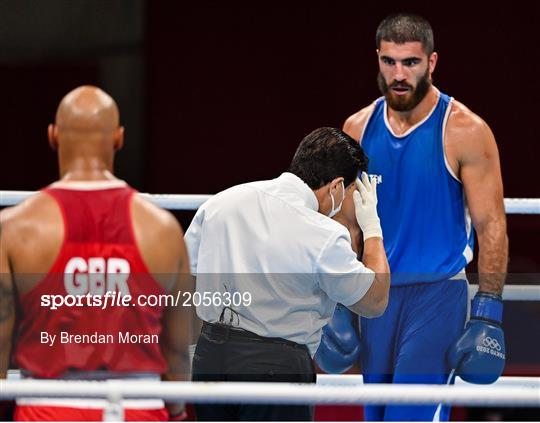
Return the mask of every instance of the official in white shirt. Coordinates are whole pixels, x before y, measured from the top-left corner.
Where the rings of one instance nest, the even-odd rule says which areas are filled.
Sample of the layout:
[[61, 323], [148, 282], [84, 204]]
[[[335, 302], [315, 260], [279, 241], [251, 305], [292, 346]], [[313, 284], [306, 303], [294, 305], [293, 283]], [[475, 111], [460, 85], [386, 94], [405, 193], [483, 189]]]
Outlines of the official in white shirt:
[[[248, 183], [233, 187], [214, 196], [200, 207], [185, 235], [192, 271], [197, 278], [197, 294], [192, 298], [203, 324], [193, 361], [193, 381], [243, 381], [316, 382], [312, 360], [320, 341], [322, 328], [331, 318], [338, 302], [358, 314], [370, 317], [382, 314], [388, 302], [389, 269], [382, 241], [382, 233], [376, 209], [376, 187], [363, 173], [363, 181], [357, 180], [358, 173], [367, 170], [367, 160], [361, 147], [345, 133], [336, 128], [319, 128], [305, 137], [300, 144], [288, 171], [273, 180]], [[313, 414], [310, 406], [201, 404], [196, 406], [198, 420], [312, 420]], [[344, 201], [354, 202], [355, 215], [364, 236], [364, 251], [361, 263], [351, 247], [351, 237], [346, 227], [332, 219]]]

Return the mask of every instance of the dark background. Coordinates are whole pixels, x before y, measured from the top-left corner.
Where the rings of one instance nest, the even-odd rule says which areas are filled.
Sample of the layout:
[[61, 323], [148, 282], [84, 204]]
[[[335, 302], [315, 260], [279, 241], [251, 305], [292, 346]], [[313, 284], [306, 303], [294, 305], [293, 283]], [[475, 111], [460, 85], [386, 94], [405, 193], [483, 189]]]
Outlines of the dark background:
[[[81, 84], [97, 84], [117, 99], [126, 131], [126, 146], [117, 156], [116, 173], [141, 191], [156, 193], [213, 193], [241, 182], [274, 177], [286, 169], [300, 138], [318, 126], [341, 126], [345, 118], [378, 97], [374, 35], [378, 22], [389, 13], [406, 10], [424, 15], [433, 25], [439, 60], [434, 77], [437, 87], [467, 105], [490, 124], [499, 145], [506, 197], [540, 197], [538, 166], [540, 134], [538, 118], [540, 59], [538, 27], [540, 16], [539, 2], [438, 2], [414, 0], [407, 2], [321, 1], [237, 1], [51, 0], [0, 0], [0, 55], [1, 189], [37, 190], [57, 178], [56, 157], [47, 145], [46, 126], [53, 120], [57, 104], [68, 91]], [[510, 271], [536, 273], [540, 270], [540, 217], [508, 216], [510, 243]], [[527, 343], [528, 334], [519, 332], [524, 319], [538, 324], [538, 304], [521, 302], [507, 305], [507, 325], [516, 329], [507, 333], [509, 345], [524, 345], [508, 352], [510, 373], [538, 371], [538, 349]], [[186, 228], [193, 213], [185, 212], [176, 214]]]

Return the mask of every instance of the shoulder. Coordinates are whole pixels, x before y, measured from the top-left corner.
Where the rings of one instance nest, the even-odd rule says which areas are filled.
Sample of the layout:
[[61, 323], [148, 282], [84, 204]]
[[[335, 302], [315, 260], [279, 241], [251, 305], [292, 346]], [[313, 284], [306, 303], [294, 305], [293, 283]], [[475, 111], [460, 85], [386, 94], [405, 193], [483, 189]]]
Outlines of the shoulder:
[[472, 157], [476, 154], [481, 154], [485, 149], [486, 145], [495, 145], [495, 140], [492, 132], [488, 124], [480, 117], [463, 104], [454, 100], [452, 103], [452, 108], [449, 115], [445, 133], [445, 144], [451, 155], [455, 155], [459, 161]]
[[360, 140], [363, 134], [363, 131], [366, 124], [374, 110], [376, 106], [376, 100], [368, 106], [363, 108], [357, 112], [347, 118], [343, 126], [343, 131], [356, 140]]
[[172, 213], [157, 206], [148, 200], [138, 194], [134, 194], [131, 207], [132, 209], [132, 215], [135, 221], [135, 223], [145, 228], [148, 232], [153, 231], [158, 234], [168, 234], [167, 237], [174, 236], [182, 236], [182, 230], [178, 222]]
[[0, 221], [2, 228], [2, 236], [6, 236], [15, 235], [20, 236], [34, 232], [40, 231], [47, 227], [48, 220], [57, 220], [61, 217], [61, 213], [55, 201], [50, 196], [45, 193], [40, 191], [25, 200], [16, 206], [6, 208], [0, 211]]
[[322, 242], [324, 248], [336, 246], [336, 241], [343, 238], [347, 240], [350, 246], [351, 240], [350, 233], [345, 226], [334, 219], [328, 217], [318, 212], [309, 209], [304, 214], [309, 229], [313, 234], [317, 233], [320, 237], [319, 241]]
[[134, 195], [131, 206], [132, 225], [137, 246], [145, 264], [149, 270], [159, 282], [168, 285], [173, 275], [180, 270], [187, 268], [189, 262], [183, 239], [183, 232], [181, 226], [172, 213], [157, 206], [139, 195]]
[[470, 110], [469, 108], [459, 101], [453, 100], [452, 103], [452, 108], [449, 115], [448, 124], [448, 129], [451, 129], [455, 131], [460, 131], [479, 132], [489, 130], [489, 127], [485, 121], [479, 116]]
[[14, 271], [21, 273], [40, 273], [45, 272], [49, 269], [61, 247], [64, 234], [62, 212], [52, 197], [45, 193], [39, 192], [16, 206], [2, 210], [0, 214], [2, 246], [10, 258]]
[[257, 196], [261, 191], [258, 186], [258, 182], [251, 182], [230, 187], [213, 195], [198, 208], [196, 212], [196, 216], [200, 217], [204, 215], [206, 217], [216, 215], [220, 215], [228, 210], [237, 208], [239, 204], [251, 204], [251, 200]]

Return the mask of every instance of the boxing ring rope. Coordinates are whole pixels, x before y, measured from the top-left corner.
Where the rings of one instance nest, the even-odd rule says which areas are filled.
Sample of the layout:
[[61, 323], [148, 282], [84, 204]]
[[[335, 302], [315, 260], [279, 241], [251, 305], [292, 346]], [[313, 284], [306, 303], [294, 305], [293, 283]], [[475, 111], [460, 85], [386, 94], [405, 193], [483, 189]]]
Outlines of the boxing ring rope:
[[[317, 385], [328, 386], [355, 386], [363, 384], [363, 375], [357, 374], [317, 374]], [[540, 377], [508, 376], [501, 376], [492, 384], [489, 386], [519, 386], [540, 389]], [[7, 380], [14, 381], [24, 380], [19, 370], [15, 369], [9, 369], [7, 376]], [[479, 386], [462, 380], [458, 375], [455, 380], [455, 385], [460, 386]]]
[[[205, 194], [153, 194], [143, 193], [141, 195], [161, 207], [171, 210], [195, 210], [212, 196]], [[540, 214], [540, 198], [506, 198], [504, 201], [506, 214]], [[12, 191], [0, 190], [0, 206], [9, 206], [17, 204], [35, 193], [32, 191]]]
[[365, 404], [449, 404], [465, 406], [477, 406], [540, 407], [540, 396], [538, 386], [521, 385], [507, 386], [479, 385], [470, 386], [458, 385], [404, 385], [375, 384], [351, 386], [280, 383], [240, 382], [181, 382], [135, 381], [130, 382], [109, 380], [104, 382], [43, 380], [1, 380], [0, 385], [0, 399], [43, 397], [52, 398], [104, 398], [112, 402], [118, 402], [122, 399], [162, 399], [166, 401], [182, 401], [192, 403], [256, 403], [279, 404], [337, 404], [342, 405]]
[[[357, 386], [363, 384], [363, 376], [358, 374], [317, 374], [317, 384], [324, 386]], [[540, 377], [503, 376], [495, 382], [490, 386], [504, 387], [502, 386], [517, 386], [531, 388], [538, 390], [540, 396]], [[469, 383], [463, 380], [459, 377], [456, 377], [455, 382], [455, 386], [480, 386], [478, 385]]]
[[[504, 290], [502, 296], [503, 300], [510, 301], [540, 301], [540, 285], [505, 285]], [[479, 286], [475, 284], [471, 284], [469, 287], [469, 291], [470, 297], [474, 296], [478, 290]]]
[[[196, 210], [213, 195], [199, 194], [155, 194], [141, 193], [142, 196], [160, 207], [171, 210]], [[32, 191], [12, 191], [0, 190], [0, 207], [16, 205], [36, 193]], [[540, 215], [540, 210], [538, 212]]]
[[[78, 398], [106, 398], [109, 406], [119, 403], [120, 399], [161, 399], [172, 401], [226, 403], [321, 404], [429, 404], [438, 403], [468, 406], [540, 407], [540, 377], [501, 377], [494, 385], [471, 385], [458, 378], [454, 386], [436, 385], [400, 385], [378, 384], [362, 385], [362, 375], [318, 375], [317, 385], [308, 384], [237, 382], [202, 383], [182, 382], [126, 381], [110, 380], [105, 382], [44, 380], [20, 380], [15, 372], [11, 371], [7, 380], [0, 380], [0, 399], [11, 399], [19, 397]], [[141, 194], [157, 205], [172, 210], [195, 210], [212, 196], [210, 195]], [[511, 285], [506, 287], [502, 297], [506, 300], [527, 301], [540, 301], [540, 285]], [[540, 214], [540, 199], [510, 199], [505, 199], [506, 214]], [[28, 191], [0, 191], [0, 207], [17, 204], [35, 193]], [[473, 295], [479, 287], [472, 284], [469, 289]]]

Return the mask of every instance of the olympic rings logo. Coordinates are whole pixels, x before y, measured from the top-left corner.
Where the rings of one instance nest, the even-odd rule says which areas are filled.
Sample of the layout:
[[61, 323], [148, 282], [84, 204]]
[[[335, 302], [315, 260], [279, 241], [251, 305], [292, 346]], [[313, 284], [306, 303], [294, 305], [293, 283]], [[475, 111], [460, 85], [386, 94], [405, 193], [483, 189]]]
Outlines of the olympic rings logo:
[[482, 342], [484, 346], [490, 348], [494, 349], [498, 351], [501, 351], [502, 347], [501, 346], [496, 339], [489, 337], [485, 337]]

